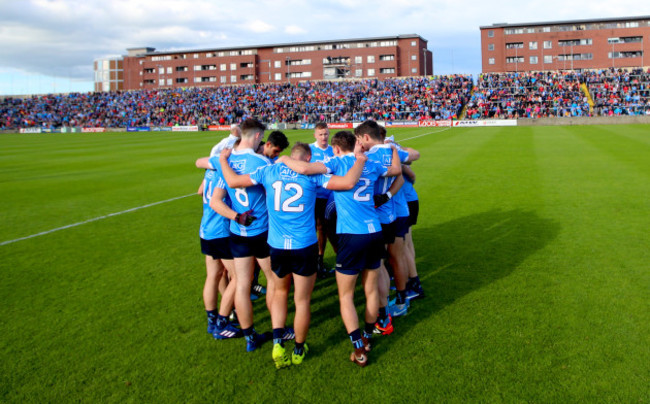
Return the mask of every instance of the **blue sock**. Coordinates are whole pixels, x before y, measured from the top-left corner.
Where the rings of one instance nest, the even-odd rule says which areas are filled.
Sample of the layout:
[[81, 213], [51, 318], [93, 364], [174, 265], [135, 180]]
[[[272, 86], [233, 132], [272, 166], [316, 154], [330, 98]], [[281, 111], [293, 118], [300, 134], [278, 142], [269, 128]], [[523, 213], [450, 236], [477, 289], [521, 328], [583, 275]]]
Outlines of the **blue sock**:
[[282, 337], [284, 333], [284, 328], [274, 328], [273, 331], [273, 344], [281, 344], [283, 347], [284, 345]]
[[364, 346], [363, 342], [361, 338], [361, 333], [359, 329], [357, 329], [349, 333], [349, 334], [351, 341], [355, 348], [356, 349], [362, 348]]
[[210, 324], [214, 324], [216, 321], [218, 314], [218, 310], [206, 310], [207, 317], [209, 325]]
[[409, 279], [414, 287], [418, 288], [421, 284], [420, 281], [419, 276], [415, 276], [415, 277]]
[[396, 298], [396, 304], [404, 304], [406, 301], [406, 290], [399, 290], [395, 293], [397, 293]]
[[304, 342], [300, 343], [296, 342], [295, 344], [294, 353], [298, 354], [296, 355], [300, 355], [303, 353], [304, 349]]
[[243, 333], [247, 341], [248, 341], [254, 338], [255, 332], [253, 326], [248, 327], [250, 328], [242, 329], [242, 331]]
[[222, 329], [225, 328], [229, 321], [227, 317], [221, 315], [217, 315], [216, 321], [216, 325], [218, 329]]
[[374, 327], [375, 329], [374, 323], [375, 322], [371, 323], [366, 322], [364, 327], [363, 336], [364, 337], [369, 340], [372, 336], [374, 332]]
[[386, 307], [380, 307], [379, 310], [378, 319], [382, 322], [384, 322], [387, 318], [388, 316]]

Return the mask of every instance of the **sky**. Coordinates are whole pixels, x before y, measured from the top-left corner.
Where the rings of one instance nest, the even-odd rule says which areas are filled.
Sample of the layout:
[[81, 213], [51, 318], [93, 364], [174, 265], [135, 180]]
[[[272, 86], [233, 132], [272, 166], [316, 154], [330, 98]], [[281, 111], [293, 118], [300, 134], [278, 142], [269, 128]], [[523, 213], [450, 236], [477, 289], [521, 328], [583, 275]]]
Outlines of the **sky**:
[[203, 49], [342, 39], [418, 34], [426, 40], [434, 58], [434, 74], [463, 73], [477, 75], [481, 71], [480, 27], [500, 23], [518, 23], [639, 16], [650, 16], [650, 2], [623, 0], [592, 0], [588, 2], [549, 0], [501, 0], [491, 5], [487, 1], [395, 0], [362, 1], [356, 0], [273, 0], [241, 0], [234, 2], [214, 0], [0, 0], [0, 95], [88, 92], [93, 90], [93, 61], [98, 58], [125, 55], [127, 48], [152, 47], [159, 51]]

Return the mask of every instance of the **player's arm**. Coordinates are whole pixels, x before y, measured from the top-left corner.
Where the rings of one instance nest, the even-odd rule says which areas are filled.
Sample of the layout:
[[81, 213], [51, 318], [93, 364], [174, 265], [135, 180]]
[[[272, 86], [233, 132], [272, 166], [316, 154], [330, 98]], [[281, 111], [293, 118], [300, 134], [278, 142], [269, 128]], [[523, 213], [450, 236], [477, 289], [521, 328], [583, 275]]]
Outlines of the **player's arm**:
[[197, 191], [197, 194], [202, 195], [204, 190], [205, 184], [205, 178], [201, 183], [201, 184]]
[[412, 148], [406, 147], [401, 149], [405, 151], [409, 154], [408, 155], [407, 164], [414, 161], [418, 160], [420, 157], [420, 153], [416, 150]]
[[231, 220], [235, 220], [237, 213], [228, 206], [223, 200], [226, 195], [226, 190], [222, 188], [215, 187], [212, 197], [210, 201], [210, 207], [216, 212], [220, 215]]
[[413, 170], [407, 165], [402, 165], [402, 174], [409, 179], [411, 183], [415, 183], [416, 176]]
[[329, 181], [326, 188], [330, 190], [341, 191], [351, 190], [358, 182], [360, 178], [367, 160], [367, 156], [363, 153], [359, 153], [355, 154], [356, 160], [355, 162], [345, 176], [332, 176]]
[[306, 162], [300, 160], [292, 159], [290, 156], [284, 155], [277, 158], [277, 163], [283, 163], [289, 167], [289, 168], [297, 173], [306, 175], [325, 174], [329, 171], [322, 162], [316, 162], [312, 163]]
[[223, 200], [226, 195], [226, 190], [215, 186], [210, 204], [211, 208], [220, 215], [228, 219], [233, 220], [242, 225], [248, 226], [257, 218], [251, 215], [252, 209], [242, 214], [238, 213], [229, 207]]
[[224, 149], [221, 153], [219, 158], [221, 169], [222, 174], [226, 182], [230, 188], [240, 188], [249, 187], [255, 185], [248, 174], [244, 175], [239, 175], [229, 166], [228, 162], [228, 158], [230, 155], [231, 149]]
[[196, 164], [195, 162], [197, 168], [210, 169], [214, 169], [214, 168], [210, 162], [209, 163], [210, 157], [204, 157], [196, 160]]
[[387, 172], [384, 176], [390, 177], [399, 176], [402, 172], [402, 166], [397, 148], [393, 145], [392, 146], [392, 159], [391, 164], [388, 168]]

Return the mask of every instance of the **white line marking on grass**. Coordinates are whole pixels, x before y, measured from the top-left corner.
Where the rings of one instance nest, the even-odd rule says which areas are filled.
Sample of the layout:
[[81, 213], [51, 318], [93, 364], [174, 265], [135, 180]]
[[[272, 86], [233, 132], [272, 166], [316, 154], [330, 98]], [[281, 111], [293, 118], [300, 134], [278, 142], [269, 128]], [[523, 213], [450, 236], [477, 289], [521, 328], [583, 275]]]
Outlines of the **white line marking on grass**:
[[66, 229], [78, 226], [100, 220], [127, 213], [169, 202], [185, 198], [196, 195], [196, 193], [186, 195], [165, 200], [152, 203], [129, 209], [119, 212], [109, 214], [84, 221], [75, 223], [57, 228], [42, 232], [34, 234], [24, 237], [6, 241], [0, 243], [0, 247], [1, 246], [24, 240], [32, 238], [43, 235], [46, 235], [57, 231]]
[[408, 138], [398, 140], [401, 142], [425, 136], [432, 134], [435, 134], [444, 132], [451, 129], [452, 128], [448, 127], [439, 131], [431, 132]]

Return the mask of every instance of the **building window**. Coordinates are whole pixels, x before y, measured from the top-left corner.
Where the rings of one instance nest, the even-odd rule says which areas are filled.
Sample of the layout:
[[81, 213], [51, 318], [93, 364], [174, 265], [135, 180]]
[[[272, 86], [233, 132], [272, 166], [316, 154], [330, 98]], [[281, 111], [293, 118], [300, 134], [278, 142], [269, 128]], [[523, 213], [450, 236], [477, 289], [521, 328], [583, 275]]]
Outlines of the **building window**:
[[230, 70], [233, 71], [237, 69], [237, 67], [236, 63], [231, 63], [230, 66]]
[[235, 75], [231, 75], [230, 82], [232, 83], [236, 83], [237, 81], [237, 76]]
[[363, 60], [362, 56], [355, 56], [355, 64], [361, 64], [362, 62], [362, 58]]
[[220, 71], [226, 71], [227, 69], [227, 65], [225, 63], [221, 63], [223, 64], [220, 64]]
[[395, 69], [393, 68], [381, 68], [380, 71], [381, 74], [393, 74], [395, 73]]
[[538, 57], [536, 56], [530, 56], [529, 61], [530, 64], [538, 64]]
[[362, 77], [362, 69], [356, 69], [355, 72], [355, 77]]
[[411, 46], [416, 46], [417, 45], [416, 41], [412, 41], [411, 44]]
[[417, 61], [417, 55], [411, 55], [411, 60], [415, 61], [416, 59]]
[[506, 49], [523, 49], [524, 47], [524, 43], [522, 42], [517, 42], [515, 43], [506, 43]]
[[200, 83], [201, 81], [201, 77], [194, 77], [194, 82], [196, 83]]
[[282, 80], [282, 73], [275, 73], [274, 78], [277, 82], [278, 81]]
[[494, 36], [494, 30], [488, 30], [488, 33], [487, 34], [489, 38], [495, 37]]
[[558, 41], [558, 45], [561, 46], [571, 46], [588, 45], [592, 45], [592, 40], [591, 38], [587, 38], [585, 39], [580, 39], [562, 40]]
[[375, 56], [373, 55], [368, 55], [367, 58], [367, 63], [375, 63]]
[[227, 78], [226, 76], [222, 76], [220, 77], [220, 81], [222, 84], [226, 84], [227, 82]]
[[530, 50], [534, 50], [538, 49], [538, 45], [537, 41], [533, 41], [529, 42], [529, 48]]
[[516, 57], [507, 57], [506, 59], [506, 63], [522, 63], [524, 62], [524, 58], [523, 56], [520, 56]]
[[199, 54], [197, 53], [196, 53], [192, 56], [196, 59], [199, 58]]
[[395, 56], [391, 54], [392, 55], [380, 55], [380, 61], [393, 61], [395, 58]]
[[417, 68], [412, 68], [411, 71], [411, 73], [417, 73]]
[[277, 68], [281, 68], [282, 66], [282, 62], [278, 60], [274, 61], [274, 67]]
[[367, 72], [367, 76], [371, 77], [375, 76], [375, 69], [368, 69]]
[[552, 49], [552, 41], [544, 41], [543, 46], [544, 49]]
[[494, 44], [488, 44], [488, 51], [494, 51], [495, 47]]
[[488, 60], [488, 64], [490, 65], [494, 65], [495, 63], [495, 58], [489, 58]]
[[551, 55], [544, 55], [544, 58], [543, 63], [546, 64], [551, 64], [553, 59], [553, 56]]

